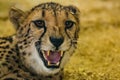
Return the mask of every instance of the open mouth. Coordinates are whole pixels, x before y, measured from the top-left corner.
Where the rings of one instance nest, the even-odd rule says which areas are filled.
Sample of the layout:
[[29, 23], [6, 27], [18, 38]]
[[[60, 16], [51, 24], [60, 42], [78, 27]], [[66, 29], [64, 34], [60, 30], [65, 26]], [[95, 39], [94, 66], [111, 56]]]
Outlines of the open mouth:
[[54, 51], [48, 50], [50, 51], [40, 50], [40, 42], [36, 42], [35, 45], [38, 52], [43, 61], [45, 66], [48, 68], [59, 68], [61, 61], [64, 55], [64, 51]]

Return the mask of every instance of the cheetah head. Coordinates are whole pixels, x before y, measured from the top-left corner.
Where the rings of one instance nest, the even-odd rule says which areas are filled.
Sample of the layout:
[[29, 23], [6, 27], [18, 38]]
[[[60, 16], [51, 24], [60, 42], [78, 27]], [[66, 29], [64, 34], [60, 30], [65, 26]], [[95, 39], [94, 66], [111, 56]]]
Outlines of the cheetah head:
[[60, 71], [64, 66], [69, 59], [69, 58], [72, 54], [74, 51], [76, 47], [76, 43], [78, 38], [79, 26], [79, 11], [76, 7], [72, 6], [65, 6], [55, 3], [49, 2], [51, 3], [44, 3], [36, 6], [28, 12], [24, 12], [18, 9], [14, 8], [13, 7], [10, 11], [10, 19], [14, 25], [15, 25], [17, 30], [16, 37], [18, 41], [18, 45], [20, 53], [20, 56], [21, 60], [25, 67], [27, 67], [31, 72], [42, 75], [51, 75], [56, 73]]

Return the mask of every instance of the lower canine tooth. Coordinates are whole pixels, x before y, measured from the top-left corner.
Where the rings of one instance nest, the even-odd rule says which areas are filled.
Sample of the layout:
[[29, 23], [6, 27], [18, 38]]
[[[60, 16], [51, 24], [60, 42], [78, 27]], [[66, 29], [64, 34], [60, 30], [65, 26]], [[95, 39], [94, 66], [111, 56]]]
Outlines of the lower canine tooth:
[[59, 63], [59, 62], [57, 62], [56, 64], [58, 67]]
[[49, 61], [48, 60], [48, 65], [51, 65]]

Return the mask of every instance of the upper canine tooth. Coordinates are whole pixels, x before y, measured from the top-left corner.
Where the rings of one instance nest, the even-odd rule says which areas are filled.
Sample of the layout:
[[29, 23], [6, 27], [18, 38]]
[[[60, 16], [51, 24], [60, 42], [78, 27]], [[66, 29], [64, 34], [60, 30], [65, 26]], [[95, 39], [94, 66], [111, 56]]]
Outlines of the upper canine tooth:
[[61, 51], [61, 56], [63, 56], [63, 51]]
[[43, 55], [46, 60], [48, 59], [46, 57], [44, 53]]
[[47, 56], [51, 55], [50, 54], [50, 51], [47, 51]]

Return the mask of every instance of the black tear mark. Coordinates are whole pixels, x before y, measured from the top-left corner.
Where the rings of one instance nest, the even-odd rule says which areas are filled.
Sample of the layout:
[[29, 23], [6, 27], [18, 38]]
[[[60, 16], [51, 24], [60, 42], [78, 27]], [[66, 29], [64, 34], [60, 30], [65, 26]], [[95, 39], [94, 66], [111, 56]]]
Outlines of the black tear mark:
[[47, 29], [45, 25], [44, 30], [44, 31], [40, 37], [39, 40], [41, 40], [41, 39], [44, 35], [45, 34]]
[[69, 39], [71, 39], [70, 35], [67, 33], [67, 29], [65, 27], [65, 32], [67, 35]]

